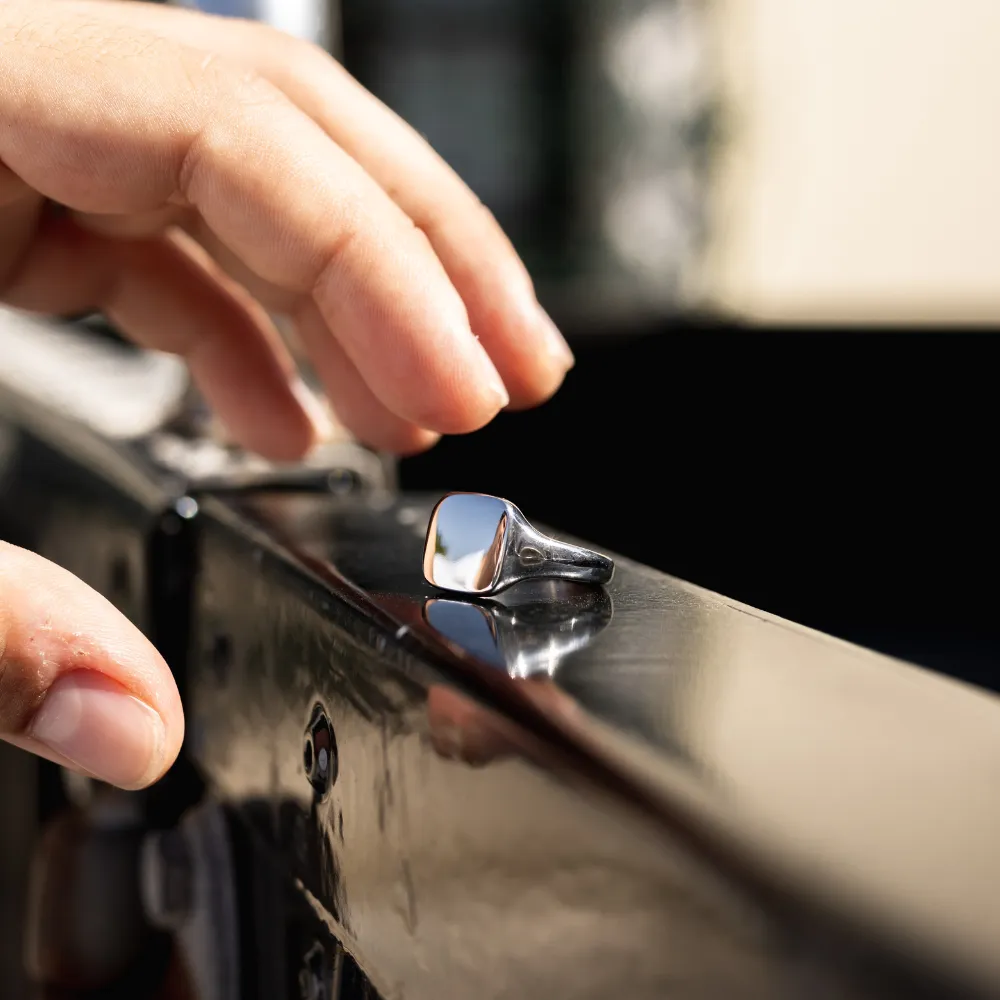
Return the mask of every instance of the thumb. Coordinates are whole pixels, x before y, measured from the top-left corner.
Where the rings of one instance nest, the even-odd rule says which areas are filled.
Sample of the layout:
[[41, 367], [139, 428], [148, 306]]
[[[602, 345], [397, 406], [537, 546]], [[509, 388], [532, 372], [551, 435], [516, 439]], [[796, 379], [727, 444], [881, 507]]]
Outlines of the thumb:
[[183, 738], [183, 715], [179, 696], [169, 668], [149, 641], [113, 606], [72, 574], [28, 551], [0, 542], [0, 738], [72, 769], [122, 788], [142, 788], [159, 778], [175, 759]]

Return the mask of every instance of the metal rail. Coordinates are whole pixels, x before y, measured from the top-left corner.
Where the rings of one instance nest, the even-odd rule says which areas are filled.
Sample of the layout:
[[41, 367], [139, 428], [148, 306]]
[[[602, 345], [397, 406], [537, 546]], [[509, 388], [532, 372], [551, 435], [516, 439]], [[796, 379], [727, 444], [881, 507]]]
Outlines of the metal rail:
[[[423, 583], [419, 557], [430, 501], [395, 493], [381, 465], [359, 449], [341, 448], [321, 470], [253, 470], [233, 454], [201, 477], [168, 456], [212, 447], [176, 431], [176, 413], [118, 435], [51, 393], [30, 392], [0, 372], [0, 533], [70, 568], [111, 599], [153, 637], [179, 676], [189, 725], [183, 764], [198, 780], [171, 779], [142, 798], [141, 890], [147, 920], [182, 951], [199, 1000], [305, 996], [460, 997], [1000, 997], [1000, 701], [992, 695], [785, 622], [622, 559], [607, 590], [552, 583], [515, 588], [496, 602], [457, 601]], [[36, 377], [58, 385], [60, 336], [42, 331]], [[16, 316], [11, 341], [23, 342], [28, 320]]]

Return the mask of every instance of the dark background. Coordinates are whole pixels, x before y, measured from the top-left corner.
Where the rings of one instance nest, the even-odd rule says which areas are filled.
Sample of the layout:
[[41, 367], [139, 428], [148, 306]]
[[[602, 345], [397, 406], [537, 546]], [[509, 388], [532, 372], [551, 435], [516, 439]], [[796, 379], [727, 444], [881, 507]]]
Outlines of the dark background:
[[490, 427], [470, 436], [446, 439], [429, 454], [402, 462], [403, 487], [424, 490], [479, 490], [505, 495], [534, 518], [737, 600], [1000, 691], [1000, 631], [997, 627], [996, 434], [997, 341], [993, 335], [949, 332], [778, 331], [676, 321], [655, 328], [571, 338], [578, 362], [558, 396], [537, 411], [501, 415]]

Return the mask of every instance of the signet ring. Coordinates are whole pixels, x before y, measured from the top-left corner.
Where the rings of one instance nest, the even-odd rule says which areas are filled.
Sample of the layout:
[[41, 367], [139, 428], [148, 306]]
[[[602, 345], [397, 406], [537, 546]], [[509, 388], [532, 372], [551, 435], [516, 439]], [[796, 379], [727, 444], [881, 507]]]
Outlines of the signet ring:
[[472, 595], [490, 595], [523, 580], [549, 578], [599, 585], [610, 582], [615, 565], [608, 556], [547, 536], [533, 527], [515, 505], [506, 500], [488, 494], [455, 492], [447, 495], [437, 503], [431, 515], [426, 538], [423, 565], [425, 579], [437, 588]]

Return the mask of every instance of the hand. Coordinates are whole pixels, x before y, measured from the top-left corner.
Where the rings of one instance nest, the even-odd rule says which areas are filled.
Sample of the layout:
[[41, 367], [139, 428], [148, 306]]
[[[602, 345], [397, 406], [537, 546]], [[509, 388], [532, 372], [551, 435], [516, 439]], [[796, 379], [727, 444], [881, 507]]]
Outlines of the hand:
[[[299, 458], [323, 435], [323, 411], [308, 397], [268, 313], [287, 316], [346, 427], [367, 444], [402, 453], [428, 448], [441, 433], [469, 432], [488, 422], [501, 407], [534, 405], [555, 392], [573, 361], [564, 341], [538, 306], [526, 271], [502, 233], [473, 195], [418, 137], [320, 51], [256, 24], [217, 19], [173, 8], [133, 3], [7, 0], [0, 11], [0, 302], [57, 316], [100, 309], [139, 344], [183, 355], [210, 404], [242, 444], [278, 461]], [[149, 643], [109, 604], [62, 569], [0, 542], [0, 738], [114, 784], [138, 788], [160, 777], [177, 754], [183, 735], [182, 711], [170, 671]]]
[[[424, 449], [442, 433], [464, 433], [482, 426], [509, 402], [518, 408], [541, 402], [557, 389], [573, 360], [565, 343], [538, 305], [524, 267], [484, 207], [417, 135], [359, 86], [323, 51], [259, 25], [141, 3], [11, 0], [0, 5], [0, 286], [0, 300], [30, 310], [64, 315], [98, 308], [140, 344], [183, 355], [210, 403], [242, 444], [274, 459], [295, 459], [311, 448], [322, 428], [265, 309], [288, 317], [343, 423], [365, 443], [402, 453]], [[69, 211], [47, 211], [46, 199]]]

